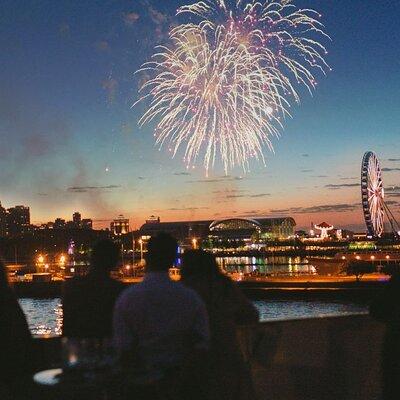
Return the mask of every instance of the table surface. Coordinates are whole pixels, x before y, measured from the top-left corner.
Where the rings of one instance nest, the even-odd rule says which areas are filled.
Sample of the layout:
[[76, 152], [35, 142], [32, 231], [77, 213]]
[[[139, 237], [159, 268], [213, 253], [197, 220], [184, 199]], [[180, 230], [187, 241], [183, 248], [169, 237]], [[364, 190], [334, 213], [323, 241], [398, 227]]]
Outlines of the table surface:
[[62, 372], [62, 368], [57, 368], [59, 369], [52, 369], [41, 371], [35, 374], [33, 378], [36, 383], [42, 385], [48, 386], [52, 386], [57, 385], [60, 381], [59, 376]]

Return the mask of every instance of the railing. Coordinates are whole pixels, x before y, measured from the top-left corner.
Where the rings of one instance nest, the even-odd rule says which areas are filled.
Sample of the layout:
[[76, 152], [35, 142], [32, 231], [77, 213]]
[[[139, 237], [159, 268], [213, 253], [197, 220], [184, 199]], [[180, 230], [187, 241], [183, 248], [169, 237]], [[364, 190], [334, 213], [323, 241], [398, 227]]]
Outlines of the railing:
[[[278, 400], [381, 400], [381, 372], [380, 357], [384, 330], [384, 326], [366, 315], [359, 314], [346, 316], [268, 322], [242, 328], [239, 332], [240, 343], [246, 358], [251, 365], [255, 384], [259, 399]], [[42, 368], [49, 368], [60, 364], [61, 347], [59, 338], [36, 339], [36, 344]]]

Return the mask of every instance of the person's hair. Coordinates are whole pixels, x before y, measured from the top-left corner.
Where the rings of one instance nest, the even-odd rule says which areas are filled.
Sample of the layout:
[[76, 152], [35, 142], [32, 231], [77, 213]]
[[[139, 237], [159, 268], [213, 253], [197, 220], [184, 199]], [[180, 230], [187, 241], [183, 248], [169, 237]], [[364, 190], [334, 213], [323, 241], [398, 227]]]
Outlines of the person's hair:
[[102, 239], [97, 242], [93, 247], [91, 255], [91, 266], [90, 273], [108, 273], [117, 266], [119, 260], [120, 254], [120, 250], [117, 244], [109, 239]]
[[193, 276], [200, 277], [200, 276], [209, 278], [218, 277], [221, 275], [221, 272], [216, 261], [215, 256], [202, 250], [189, 250], [184, 253], [182, 262], [181, 273], [182, 279], [184, 280]]
[[147, 270], [152, 271], [166, 271], [171, 268], [177, 256], [177, 252], [178, 244], [175, 238], [170, 235], [162, 232], [157, 235], [152, 237], [147, 244], [147, 249], [146, 264]]

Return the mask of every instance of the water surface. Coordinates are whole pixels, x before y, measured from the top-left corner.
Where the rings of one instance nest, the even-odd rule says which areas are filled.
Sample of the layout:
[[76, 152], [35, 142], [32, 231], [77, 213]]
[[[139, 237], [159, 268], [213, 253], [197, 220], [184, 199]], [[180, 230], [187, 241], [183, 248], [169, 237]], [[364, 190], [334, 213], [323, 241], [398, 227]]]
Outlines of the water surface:
[[[260, 320], [264, 321], [283, 320], [305, 318], [314, 318], [330, 316], [339, 316], [367, 312], [367, 306], [348, 302], [297, 301], [263, 300], [253, 301], [260, 313]], [[61, 335], [62, 331], [62, 312], [61, 299], [19, 299], [20, 303], [27, 318], [31, 332], [35, 335]]]

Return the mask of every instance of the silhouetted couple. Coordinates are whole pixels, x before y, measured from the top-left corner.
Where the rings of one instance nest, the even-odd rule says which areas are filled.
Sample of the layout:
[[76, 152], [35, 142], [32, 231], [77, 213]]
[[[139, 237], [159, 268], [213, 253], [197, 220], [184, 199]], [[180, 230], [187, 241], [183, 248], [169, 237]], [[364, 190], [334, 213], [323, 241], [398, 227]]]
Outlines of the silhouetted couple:
[[[177, 241], [167, 234], [159, 234], [148, 241], [146, 261], [146, 273], [143, 282], [126, 288], [116, 301], [113, 318], [114, 342], [122, 372], [123, 381], [119, 387], [125, 387], [125, 398], [178, 399], [254, 399], [249, 371], [242, 357], [236, 335], [237, 325], [258, 322], [258, 312], [231, 280], [221, 273], [213, 256], [200, 250], [193, 250], [185, 253], [181, 270], [182, 282], [174, 282], [170, 280], [168, 272], [175, 262], [177, 255]], [[102, 334], [107, 334], [111, 328], [111, 316], [109, 311], [117, 296], [118, 289], [107, 297], [109, 305], [105, 307], [104, 298], [99, 300], [102, 308], [96, 306], [96, 293], [94, 289], [94, 296], [89, 295], [90, 301], [86, 300], [79, 304], [77, 295], [76, 301], [68, 301], [67, 293], [64, 334], [75, 333], [82, 337], [82, 329], [76, 324], [73, 309], [87, 306], [91, 312], [82, 312], [81, 318], [92, 318], [92, 323], [86, 322], [81, 325], [88, 328], [86, 333], [95, 334], [96, 330]], [[107, 260], [109, 269], [115, 266], [117, 258]], [[103, 317], [102, 327], [95, 328]], [[93, 289], [97, 286], [93, 280]]]

